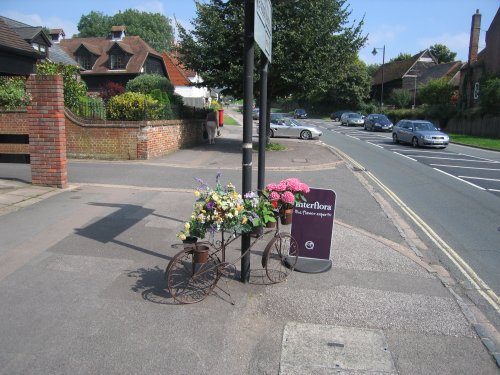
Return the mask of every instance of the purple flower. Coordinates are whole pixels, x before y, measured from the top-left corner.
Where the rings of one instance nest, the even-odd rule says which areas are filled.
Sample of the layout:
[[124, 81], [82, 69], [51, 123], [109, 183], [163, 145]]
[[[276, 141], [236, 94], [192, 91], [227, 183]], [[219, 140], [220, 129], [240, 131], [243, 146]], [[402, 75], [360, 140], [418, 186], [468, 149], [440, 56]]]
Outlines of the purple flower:
[[213, 201], [210, 201], [206, 204], [206, 208], [210, 210], [212, 210], [213, 209], [215, 205]]

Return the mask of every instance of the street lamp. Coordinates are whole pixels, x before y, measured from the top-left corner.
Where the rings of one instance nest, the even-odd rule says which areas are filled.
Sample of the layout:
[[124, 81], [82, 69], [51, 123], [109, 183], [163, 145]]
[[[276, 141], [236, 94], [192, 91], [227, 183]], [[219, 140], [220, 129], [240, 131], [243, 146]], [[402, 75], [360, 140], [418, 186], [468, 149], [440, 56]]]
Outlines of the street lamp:
[[384, 73], [385, 55], [385, 44], [383, 47], [379, 48], [374, 47], [372, 54], [375, 56], [377, 54], [377, 50], [383, 50], [383, 54], [382, 71], [382, 76], [381, 91], [381, 95], [380, 104], [381, 110], [383, 107], [383, 101], [384, 83]]

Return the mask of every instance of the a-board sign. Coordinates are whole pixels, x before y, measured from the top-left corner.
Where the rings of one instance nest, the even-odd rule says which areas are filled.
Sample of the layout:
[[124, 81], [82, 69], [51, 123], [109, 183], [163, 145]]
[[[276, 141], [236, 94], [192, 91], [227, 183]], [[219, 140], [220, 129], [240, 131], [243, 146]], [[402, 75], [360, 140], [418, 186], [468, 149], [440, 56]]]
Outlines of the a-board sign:
[[270, 0], [255, 0], [254, 21], [254, 39], [255, 41], [266, 56], [269, 62], [271, 62], [272, 48], [272, 6]]
[[331, 268], [330, 256], [335, 212], [336, 193], [332, 190], [324, 189], [311, 188], [309, 193], [305, 194], [306, 202], [297, 202], [294, 209], [291, 231], [292, 237], [297, 241], [299, 252], [299, 258], [295, 270], [303, 272], [323, 272]]

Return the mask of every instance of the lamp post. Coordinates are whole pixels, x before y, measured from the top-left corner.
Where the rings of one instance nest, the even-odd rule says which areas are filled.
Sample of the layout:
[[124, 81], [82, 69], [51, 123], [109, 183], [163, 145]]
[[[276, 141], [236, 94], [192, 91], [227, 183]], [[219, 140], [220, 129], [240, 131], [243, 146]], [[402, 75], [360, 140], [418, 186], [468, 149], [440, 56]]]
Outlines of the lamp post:
[[380, 105], [381, 109], [383, 108], [383, 102], [384, 84], [384, 73], [385, 55], [385, 44], [383, 47], [379, 48], [374, 47], [372, 54], [375, 56], [377, 54], [377, 50], [382, 50], [383, 52], [382, 71], [381, 93]]

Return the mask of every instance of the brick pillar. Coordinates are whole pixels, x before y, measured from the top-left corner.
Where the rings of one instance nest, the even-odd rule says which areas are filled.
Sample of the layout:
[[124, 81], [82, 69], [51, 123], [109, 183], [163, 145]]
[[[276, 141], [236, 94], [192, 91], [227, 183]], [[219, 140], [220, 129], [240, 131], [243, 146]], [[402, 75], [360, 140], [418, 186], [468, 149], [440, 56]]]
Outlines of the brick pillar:
[[32, 179], [32, 184], [52, 186], [62, 188], [67, 187], [67, 169], [66, 146], [63, 79], [61, 75], [45, 76], [31, 75], [27, 81], [26, 88], [32, 99], [27, 109], [30, 130], [29, 143]]

